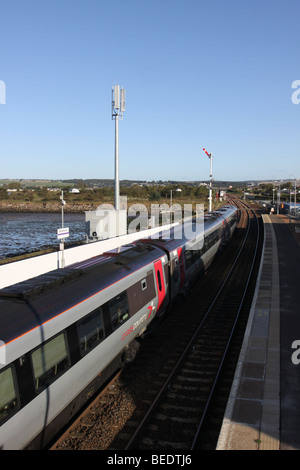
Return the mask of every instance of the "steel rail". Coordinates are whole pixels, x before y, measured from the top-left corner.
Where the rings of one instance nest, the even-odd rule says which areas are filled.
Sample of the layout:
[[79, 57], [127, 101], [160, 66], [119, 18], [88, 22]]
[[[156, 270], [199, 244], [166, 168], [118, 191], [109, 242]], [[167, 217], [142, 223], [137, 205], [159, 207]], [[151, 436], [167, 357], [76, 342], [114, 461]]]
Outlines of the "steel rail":
[[247, 212], [248, 221], [247, 226], [247, 231], [244, 238], [242, 245], [239, 250], [237, 255], [227, 275], [215, 297], [189, 342], [173, 369], [169, 376], [166, 380], [149, 408], [144, 416], [142, 420], [127, 444], [125, 450], [131, 449], [145, 425], [156, 406], [179, 368], [188, 352], [194, 343], [195, 339], [206, 320], [208, 316], [222, 292], [230, 277], [238, 261], [243, 250], [249, 235], [250, 227], [250, 219], [248, 211]]
[[241, 310], [243, 306], [244, 302], [246, 296], [253, 271], [258, 249], [259, 239], [259, 228], [258, 219], [253, 210], [252, 212], [255, 217], [257, 225], [257, 235], [255, 249], [249, 273], [246, 284], [238, 310], [234, 323], [232, 327], [230, 335], [221, 361], [212, 387], [202, 415], [201, 420], [199, 424], [190, 450], [194, 450], [205, 418], [215, 390], [222, 369], [232, 340], [233, 335], [235, 331], [236, 325], [239, 319]]

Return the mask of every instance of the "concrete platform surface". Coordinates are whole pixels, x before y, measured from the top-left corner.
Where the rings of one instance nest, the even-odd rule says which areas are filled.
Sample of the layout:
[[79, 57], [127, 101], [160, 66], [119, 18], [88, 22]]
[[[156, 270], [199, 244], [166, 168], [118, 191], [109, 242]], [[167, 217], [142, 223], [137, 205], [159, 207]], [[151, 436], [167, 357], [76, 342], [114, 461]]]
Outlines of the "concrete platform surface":
[[285, 216], [277, 215], [262, 215], [265, 229], [263, 253], [250, 315], [234, 379], [216, 450], [300, 450], [300, 234], [296, 229], [297, 223]]

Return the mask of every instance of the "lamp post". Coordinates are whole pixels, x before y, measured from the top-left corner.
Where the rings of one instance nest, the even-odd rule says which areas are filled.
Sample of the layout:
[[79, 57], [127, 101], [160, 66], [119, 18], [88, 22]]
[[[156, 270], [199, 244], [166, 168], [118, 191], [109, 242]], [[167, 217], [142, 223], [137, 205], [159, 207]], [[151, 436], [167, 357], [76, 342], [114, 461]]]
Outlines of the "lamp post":
[[289, 222], [291, 225], [291, 195], [292, 193], [291, 188], [289, 188]]
[[208, 153], [205, 149], [204, 147], [203, 150], [210, 159], [210, 177], [209, 194], [209, 212], [213, 211], [212, 210], [212, 180], [213, 182], [212, 173], [212, 163], [213, 155], [212, 153]]
[[60, 195], [61, 203], [61, 218], [62, 222], [61, 229], [57, 229], [57, 238], [61, 240], [60, 245], [62, 265], [62, 268], [66, 267], [65, 266], [64, 247], [64, 239], [69, 236], [69, 229], [68, 227], [64, 228], [64, 206], [66, 203], [63, 198], [63, 191], [61, 191], [61, 197]]
[[278, 216], [280, 212], [279, 209], [280, 204], [281, 190], [281, 181], [279, 181], [279, 188], [277, 194], [277, 214]]

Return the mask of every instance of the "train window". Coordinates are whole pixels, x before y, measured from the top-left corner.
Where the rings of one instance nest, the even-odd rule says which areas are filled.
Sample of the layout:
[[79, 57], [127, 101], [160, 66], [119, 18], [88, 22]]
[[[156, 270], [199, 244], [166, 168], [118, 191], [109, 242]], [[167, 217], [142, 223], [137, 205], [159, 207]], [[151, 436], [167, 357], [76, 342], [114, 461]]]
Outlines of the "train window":
[[116, 329], [124, 323], [129, 317], [129, 311], [126, 291], [125, 291], [120, 294], [109, 301], [109, 305], [112, 323], [112, 325], [114, 330]]
[[6, 420], [12, 416], [19, 407], [19, 402], [16, 389], [14, 375], [14, 371], [12, 366], [11, 366], [0, 372], [0, 425]]
[[70, 361], [67, 349], [65, 334], [63, 333], [48, 341], [31, 353], [35, 384], [35, 388], [36, 392], [39, 392], [59, 377], [70, 365]]
[[157, 277], [159, 290], [161, 293], [162, 289], [162, 284], [160, 270], [157, 270]]
[[178, 260], [179, 259], [175, 258], [172, 263], [172, 273], [174, 282], [177, 283], [179, 279], [179, 271]]
[[186, 256], [186, 265], [187, 269], [189, 268], [195, 263], [199, 260], [200, 256], [200, 250], [193, 249], [191, 250], [186, 250], [185, 254]]
[[186, 262], [186, 268], [188, 269], [193, 263], [193, 255], [192, 250], [186, 250], [185, 254]]
[[204, 244], [203, 248], [204, 254], [209, 248], [209, 243], [208, 236], [206, 236], [204, 240]]
[[202, 254], [209, 250], [214, 244], [216, 244], [219, 238], [218, 233], [218, 229], [216, 230], [205, 237], [204, 241], [204, 245], [202, 249]]
[[86, 354], [99, 344], [104, 338], [104, 331], [102, 315], [102, 309], [98, 307], [98, 309], [89, 314], [77, 323], [78, 332], [80, 344], [80, 350], [82, 355]]

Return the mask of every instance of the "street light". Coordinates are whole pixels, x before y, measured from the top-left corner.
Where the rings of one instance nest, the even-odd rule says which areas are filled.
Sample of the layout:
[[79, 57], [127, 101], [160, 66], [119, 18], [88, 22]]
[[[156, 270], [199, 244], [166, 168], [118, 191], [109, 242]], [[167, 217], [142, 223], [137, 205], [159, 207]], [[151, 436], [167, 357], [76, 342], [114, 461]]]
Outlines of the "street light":
[[57, 229], [57, 238], [61, 240], [60, 244], [60, 248], [62, 256], [61, 261], [62, 259], [62, 268], [66, 267], [65, 266], [64, 247], [65, 237], [66, 239], [69, 235], [69, 227], [65, 228], [64, 225], [64, 207], [66, 203], [63, 197], [63, 191], [62, 189], [60, 198], [61, 200], [61, 216], [62, 220], [61, 229]]
[[209, 212], [213, 211], [212, 210], [212, 175], [212, 164], [213, 154], [211, 153], [209, 154], [203, 147], [203, 150], [210, 159], [210, 177], [209, 194]]
[[275, 181], [273, 181], [273, 191], [272, 189], [273, 193], [273, 207], [275, 203], [275, 192], [276, 190], [275, 185]]
[[281, 179], [279, 182], [279, 188], [277, 194], [277, 214], [278, 216], [280, 212], [279, 209], [280, 204], [281, 192]]

